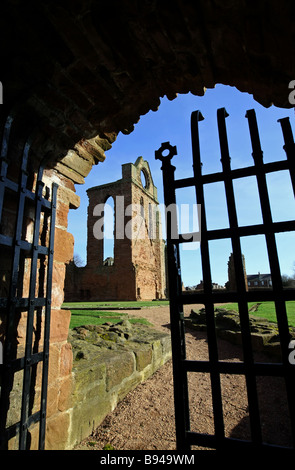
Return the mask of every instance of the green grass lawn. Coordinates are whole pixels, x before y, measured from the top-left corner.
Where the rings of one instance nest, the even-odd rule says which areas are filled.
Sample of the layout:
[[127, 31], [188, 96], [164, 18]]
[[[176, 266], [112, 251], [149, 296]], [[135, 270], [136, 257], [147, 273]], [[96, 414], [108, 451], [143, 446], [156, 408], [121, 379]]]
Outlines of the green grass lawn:
[[[64, 303], [63, 307], [73, 308], [71, 316], [70, 328], [87, 324], [102, 324], [106, 322], [118, 323], [119, 322], [126, 318], [133, 323], [138, 323], [149, 324], [146, 319], [136, 318], [129, 319], [127, 315], [122, 311], [119, 313], [104, 310], [100, 312], [99, 307], [106, 307], [114, 309], [125, 308], [140, 307], [144, 308], [169, 305], [169, 301], [132, 301], [128, 302], [121, 301], [117, 302], [84, 302]], [[277, 322], [276, 316], [275, 307], [273, 302], [263, 302], [259, 304], [257, 311], [249, 312], [255, 316], [268, 319], [270, 321]], [[286, 302], [289, 326], [295, 327], [295, 300]], [[224, 304], [222, 308], [232, 309], [238, 311], [238, 303]], [[249, 310], [257, 303], [253, 302], [248, 304]], [[89, 308], [96, 310], [86, 310]]]
[[68, 302], [63, 304], [63, 307], [72, 308], [71, 315], [70, 328], [72, 329], [76, 327], [86, 325], [86, 324], [99, 325], [108, 322], [114, 323], [114, 324], [119, 322], [126, 318], [132, 323], [138, 323], [147, 325], [151, 325], [146, 319], [140, 318], [129, 318], [127, 314], [123, 312], [118, 313], [106, 310], [100, 310], [100, 308], [108, 308], [113, 309], [141, 307], [145, 308], [169, 305], [169, 301], [129, 301], [107, 302]]
[[63, 304], [63, 307], [87, 308], [94, 308], [107, 307], [116, 309], [118, 308], [122, 308], [147, 307], [152, 307], [169, 305], [169, 301], [164, 300], [162, 301], [113, 301], [105, 302], [107, 301], [97, 302], [67, 302]]
[[140, 318], [129, 318], [127, 314], [106, 311], [92, 310], [74, 310], [71, 312], [70, 329], [80, 326], [87, 325], [100, 325], [109, 322], [114, 323], [114, 324], [126, 319], [132, 323], [138, 323], [146, 325], [151, 325], [146, 319]]
[[[249, 313], [255, 316], [265, 318], [273, 322], [277, 322], [275, 307], [274, 302], [261, 302], [259, 305], [257, 310]], [[295, 327], [295, 301], [287, 301], [286, 304], [288, 318], [289, 326]], [[226, 304], [222, 308], [231, 309], [238, 311], [238, 304]], [[249, 310], [257, 303], [253, 302], [248, 304]]]

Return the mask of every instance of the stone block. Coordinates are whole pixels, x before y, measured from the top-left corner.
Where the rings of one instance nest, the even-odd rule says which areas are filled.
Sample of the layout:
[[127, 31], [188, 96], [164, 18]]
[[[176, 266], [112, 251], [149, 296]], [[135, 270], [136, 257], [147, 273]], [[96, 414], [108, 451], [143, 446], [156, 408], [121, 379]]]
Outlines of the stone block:
[[78, 145], [76, 145], [76, 147], [79, 153], [83, 156], [88, 155], [86, 156], [91, 155], [95, 161], [103, 162], [104, 161], [106, 157], [105, 156], [104, 150], [100, 145], [99, 140], [95, 138], [91, 138], [93, 139], [84, 140], [80, 141]]
[[171, 337], [169, 334], [161, 339], [162, 348], [163, 358], [170, 358], [171, 356]]
[[152, 361], [152, 346], [150, 345], [141, 345], [140, 347], [135, 349], [134, 351], [136, 360], [136, 367], [137, 371], [141, 371], [147, 367]]
[[60, 360], [60, 376], [62, 377], [70, 374], [72, 370], [73, 358], [72, 347], [70, 343], [66, 343], [61, 346]]
[[84, 400], [78, 404], [72, 412], [71, 421], [71, 426], [69, 430], [69, 439], [70, 447], [73, 447], [74, 445], [90, 435], [95, 429], [103, 420], [107, 414], [111, 411], [110, 401], [98, 395], [95, 397], [90, 399]]
[[58, 413], [48, 419], [46, 425], [46, 433], [45, 450], [64, 450], [68, 448], [68, 431], [70, 427], [70, 412], [64, 412], [62, 413]]
[[52, 284], [51, 307], [54, 308], [60, 308], [64, 300], [64, 282], [66, 270], [65, 264], [64, 263], [54, 262], [53, 264], [52, 279]]
[[69, 150], [67, 154], [62, 160], [62, 164], [67, 166], [67, 167], [72, 169], [77, 173], [84, 177], [88, 175], [88, 174], [92, 168], [94, 161], [87, 160], [86, 158], [81, 158], [81, 156], [76, 152], [72, 150]]
[[82, 176], [73, 169], [61, 163], [56, 163], [55, 166], [55, 168], [58, 172], [72, 180], [75, 183], [80, 184], [84, 184], [85, 182], [84, 177]]
[[71, 313], [69, 310], [53, 309], [51, 311], [51, 315], [50, 338], [50, 342], [55, 343], [62, 342], [67, 340], [69, 328]]
[[73, 385], [73, 379], [72, 374], [71, 374], [62, 379], [59, 385], [59, 391], [57, 407], [58, 407], [58, 411], [65, 411], [70, 408], [71, 396], [72, 389]]
[[54, 260], [60, 262], [66, 263], [73, 259], [74, 243], [74, 236], [65, 230], [59, 228], [55, 228], [55, 232], [54, 255]]
[[51, 344], [49, 348], [49, 358], [48, 379], [48, 383], [52, 384], [59, 378], [60, 370], [60, 348], [55, 344]]
[[152, 362], [154, 371], [156, 370], [164, 364], [163, 351], [162, 347], [161, 340], [156, 340], [158, 341], [153, 342], [153, 360]]
[[119, 386], [113, 396], [112, 403], [112, 408], [114, 409], [117, 404], [118, 403], [131, 391], [135, 389], [138, 384], [142, 381], [142, 377], [139, 373], [135, 371], [131, 375], [121, 382]]
[[135, 361], [133, 353], [129, 352], [123, 352], [119, 354], [108, 355], [105, 359], [106, 367], [106, 390], [109, 391], [114, 387], [122, 382], [122, 380], [129, 376], [134, 372], [135, 366]]
[[63, 202], [58, 200], [57, 204], [56, 215], [56, 224], [54, 224], [58, 227], [67, 228], [68, 224], [68, 217], [69, 209], [69, 205]]
[[58, 403], [59, 397], [60, 385], [58, 381], [54, 381], [53, 383], [49, 382], [47, 394], [47, 409], [46, 411], [47, 415], [47, 419], [53, 415], [58, 411]]
[[86, 353], [83, 358], [74, 361], [73, 370], [73, 381], [72, 402], [72, 406], [79, 402], [84, 400], [85, 396], [88, 392], [90, 390], [97, 386], [101, 387], [100, 388], [100, 394], [105, 394], [106, 385], [106, 366], [99, 354], [97, 348], [93, 347], [91, 353], [91, 355]]
[[75, 209], [79, 207], [80, 205], [80, 197], [71, 189], [64, 186], [60, 186], [58, 187], [57, 196], [57, 200], [63, 202], [69, 206], [69, 208]]

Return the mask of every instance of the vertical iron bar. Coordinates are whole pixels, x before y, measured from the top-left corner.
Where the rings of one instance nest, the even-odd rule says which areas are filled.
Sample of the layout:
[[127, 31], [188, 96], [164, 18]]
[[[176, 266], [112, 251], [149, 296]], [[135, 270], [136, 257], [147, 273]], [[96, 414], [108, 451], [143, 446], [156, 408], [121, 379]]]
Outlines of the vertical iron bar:
[[292, 131], [290, 122], [289, 117], [285, 117], [287, 118], [278, 119], [278, 122], [280, 122], [284, 139], [285, 144], [283, 147], [285, 151], [289, 165], [291, 181], [292, 182], [294, 197], [295, 195], [295, 144]]
[[13, 247], [11, 274], [8, 302], [6, 331], [3, 358], [4, 367], [3, 374], [3, 383], [5, 383], [5, 387], [2, 387], [1, 394], [0, 419], [1, 433], [4, 433], [6, 424], [7, 414], [9, 406], [9, 399], [10, 393], [13, 383], [13, 374], [11, 368], [11, 361], [15, 359], [16, 353], [16, 298], [18, 283], [19, 272], [20, 250], [21, 252], [20, 244], [22, 232], [24, 216], [25, 196], [25, 192], [28, 174], [27, 173], [27, 167], [29, 144], [26, 144], [23, 151], [19, 184], [17, 217]]
[[[5, 432], [6, 422], [9, 405], [9, 395], [13, 382], [13, 378], [10, 367], [10, 357], [11, 351], [7, 350], [8, 343], [8, 339], [10, 336], [7, 324], [6, 329], [6, 345], [4, 345], [3, 356], [3, 366], [1, 372], [1, 378], [2, 384], [0, 398], [0, 449], [3, 449], [5, 442], [4, 436]], [[10, 133], [13, 121], [13, 117], [9, 115], [6, 120], [2, 137], [0, 159], [0, 225], [2, 221], [2, 215], [4, 200], [6, 185], [7, 170], [8, 168], [8, 162], [7, 158]], [[7, 311], [9, 312], [12, 304], [8, 302]], [[9, 322], [9, 317], [14, 316], [12, 311], [8, 317]], [[15, 251], [15, 244], [14, 249]]]
[[49, 237], [48, 258], [46, 293], [45, 318], [44, 331], [43, 363], [41, 397], [40, 423], [39, 432], [39, 450], [44, 450], [45, 446], [46, 411], [48, 378], [49, 356], [50, 325], [51, 309], [52, 281], [53, 262], [54, 250], [55, 221], [56, 215], [57, 191], [58, 185], [54, 182], [52, 186], [51, 208], [50, 231]]
[[221, 155], [221, 160], [224, 176], [225, 189], [230, 227], [231, 231], [231, 238], [233, 253], [235, 273], [236, 287], [238, 294], [238, 300], [243, 346], [244, 362], [246, 366], [246, 371], [245, 375], [248, 397], [250, 422], [253, 444], [258, 445], [262, 443], [261, 429], [259, 411], [256, 383], [256, 379], [253, 370], [254, 361], [253, 356], [249, 318], [248, 307], [246, 296], [246, 290], [244, 270], [240, 240], [237, 233], [238, 225], [238, 221], [234, 193], [233, 182], [231, 176], [231, 168], [226, 126], [225, 118], [229, 116], [224, 107], [217, 111], [218, 126]]
[[[162, 164], [164, 195], [164, 200], [166, 212], [167, 252], [168, 277], [171, 331], [172, 352], [173, 364], [174, 398], [176, 434], [176, 444], [178, 450], [190, 450], [190, 446], [186, 438], [186, 433], [189, 429], [190, 424], [189, 415], [187, 373], [182, 364], [186, 357], [182, 306], [179, 298], [181, 294], [181, 278], [179, 256], [178, 248], [175, 243], [175, 239], [178, 239], [178, 229], [176, 205], [176, 199], [174, 185], [175, 178], [174, 177], [175, 167], [171, 165], [171, 157], [176, 154], [176, 148], [165, 142], [159, 150], [155, 152], [156, 158], [161, 160]], [[164, 157], [162, 154], [164, 147], [170, 149], [170, 153], [168, 157]]]
[[0, 160], [1, 165], [0, 170], [0, 222], [1, 224], [4, 198], [5, 190], [5, 180], [7, 175], [8, 161], [7, 162], [8, 146], [11, 128], [13, 121], [13, 117], [8, 115], [5, 125], [3, 133], [1, 149]]
[[[191, 119], [191, 131], [193, 162], [193, 168], [195, 180], [195, 188], [197, 203], [200, 204], [201, 218], [201, 225], [200, 229], [201, 233], [200, 243], [201, 259], [203, 276], [204, 292], [208, 297], [212, 296], [212, 282], [209, 249], [209, 244], [207, 236], [207, 227], [204, 194], [204, 190], [202, 182], [202, 165], [200, 155], [199, 134], [198, 123], [204, 119], [200, 111], [192, 112]], [[224, 428], [222, 398], [220, 376], [218, 370], [218, 348], [215, 328], [214, 305], [212, 301], [206, 301], [205, 305], [208, 343], [209, 361], [211, 365], [210, 372], [215, 431], [217, 447], [222, 445], [224, 437]]]
[[39, 171], [36, 187], [35, 200], [35, 214], [34, 229], [32, 249], [29, 295], [28, 301], [29, 301], [27, 316], [26, 345], [25, 346], [25, 359], [23, 385], [22, 405], [20, 427], [20, 450], [26, 450], [27, 438], [28, 433], [27, 428], [27, 422], [29, 414], [29, 400], [31, 380], [31, 362], [32, 348], [33, 328], [35, 309], [35, 295], [37, 275], [38, 251], [40, 227], [40, 219], [42, 204], [42, 192], [44, 185], [41, 179], [43, 173]]
[[295, 444], [295, 406], [294, 402], [295, 388], [294, 371], [288, 360], [289, 353], [288, 349], [290, 337], [287, 314], [285, 301], [283, 300], [283, 287], [274, 230], [265, 172], [264, 173], [263, 153], [261, 147], [255, 111], [253, 109], [247, 111], [246, 116], [248, 120], [252, 145], [252, 154], [256, 170], [256, 175], [262, 212], [263, 221], [265, 228], [265, 235], [271, 272], [274, 297], [281, 347], [282, 359], [286, 373], [285, 377], [287, 394], [289, 406], [294, 446]]
[[[42, 358], [39, 362], [43, 360], [41, 399], [41, 411], [30, 416], [33, 404], [30, 394], [30, 385], [35, 386], [33, 378], [32, 369], [33, 339], [34, 315], [36, 306], [35, 299], [39, 251], [40, 217], [43, 205], [42, 198], [43, 183], [42, 178], [46, 157], [42, 162], [39, 168], [35, 193], [33, 194], [35, 203], [35, 219], [31, 258], [30, 286], [27, 313], [27, 326], [25, 350], [25, 357], [21, 358], [25, 365], [19, 370], [23, 370], [23, 387], [21, 405], [21, 416], [20, 421], [6, 429], [7, 416], [10, 405], [10, 393], [13, 388], [14, 370], [13, 363], [17, 357], [17, 340], [16, 329], [20, 315], [18, 299], [22, 294], [22, 284], [23, 272], [20, 260], [25, 211], [26, 197], [33, 193], [28, 194], [27, 185], [28, 174], [27, 169], [28, 160], [33, 134], [28, 139], [23, 149], [19, 179], [17, 184], [7, 179], [8, 161], [8, 144], [15, 113], [15, 110], [7, 119], [3, 131], [0, 155], [0, 223], [2, 219], [3, 204], [6, 187], [16, 192], [17, 202], [16, 221], [12, 246], [12, 256], [9, 292], [7, 300], [5, 341], [3, 355], [3, 365], [1, 372], [0, 417], [0, 443], [1, 449], [7, 448], [7, 440], [19, 432], [19, 449], [26, 449], [28, 428], [32, 422], [40, 421], [39, 434], [39, 449], [44, 449], [48, 376], [50, 320], [52, 281], [56, 203], [57, 197], [57, 185], [53, 183], [51, 209], [46, 205], [46, 212], [50, 213], [51, 219], [48, 254], [46, 288], [46, 297], [44, 325], [44, 341]], [[39, 277], [39, 284], [44, 279]], [[36, 362], [33, 367], [37, 367]]]

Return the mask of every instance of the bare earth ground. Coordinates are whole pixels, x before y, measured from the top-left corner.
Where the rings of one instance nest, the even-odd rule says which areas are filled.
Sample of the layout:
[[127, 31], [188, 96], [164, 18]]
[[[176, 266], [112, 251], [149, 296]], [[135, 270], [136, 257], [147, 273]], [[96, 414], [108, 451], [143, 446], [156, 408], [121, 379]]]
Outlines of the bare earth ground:
[[[136, 389], [128, 394], [112, 413], [108, 415], [98, 428], [91, 435], [74, 449], [78, 450], [103, 450], [106, 445], [110, 445], [116, 450], [175, 450], [174, 400], [173, 393], [172, 361], [169, 361], [144, 383], [140, 384]], [[281, 378], [257, 377], [257, 385], [263, 437], [263, 441], [283, 445], [290, 445], [289, 417], [286, 407], [285, 389]], [[244, 376], [222, 374], [221, 379], [225, 433], [227, 437], [250, 438], [247, 395]], [[189, 373], [189, 390], [191, 431], [209, 434], [214, 434], [214, 430], [210, 378], [208, 373]], [[150, 321], [157, 329], [169, 333], [169, 306], [126, 311], [131, 316], [143, 317]], [[205, 332], [187, 331], [186, 336], [187, 359], [208, 360], [208, 350]], [[242, 352], [240, 348], [223, 340], [219, 340], [219, 359], [229, 361], [242, 361]], [[199, 305], [187, 305], [185, 309], [185, 315], [189, 315], [192, 308], [197, 309], [204, 307]], [[269, 358], [257, 356], [256, 361], [270, 362]], [[201, 448], [193, 447], [193, 451]]]

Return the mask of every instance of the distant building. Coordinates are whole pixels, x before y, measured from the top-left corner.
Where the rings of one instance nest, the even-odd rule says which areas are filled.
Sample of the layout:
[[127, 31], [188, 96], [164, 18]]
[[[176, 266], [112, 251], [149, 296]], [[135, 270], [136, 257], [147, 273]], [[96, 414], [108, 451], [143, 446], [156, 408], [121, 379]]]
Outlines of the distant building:
[[247, 275], [247, 281], [248, 287], [252, 288], [261, 287], [267, 288], [272, 287], [272, 281], [271, 274], [261, 274], [259, 271], [258, 274]]
[[[202, 279], [199, 284], [195, 286], [190, 287], [186, 287], [185, 290], [188, 291], [203, 291], [204, 289], [204, 283]], [[213, 282], [212, 285], [212, 289], [215, 290], [225, 289], [225, 287]]]
[[[245, 258], [242, 254], [243, 273], [244, 275], [246, 291], [250, 289], [263, 288], [272, 288], [272, 281], [271, 274], [261, 274], [259, 271], [257, 274], [253, 274], [247, 275], [246, 270]], [[236, 291], [236, 276], [234, 262], [233, 253], [231, 253], [228, 263], [228, 281], [226, 284], [226, 288], [230, 291]]]

